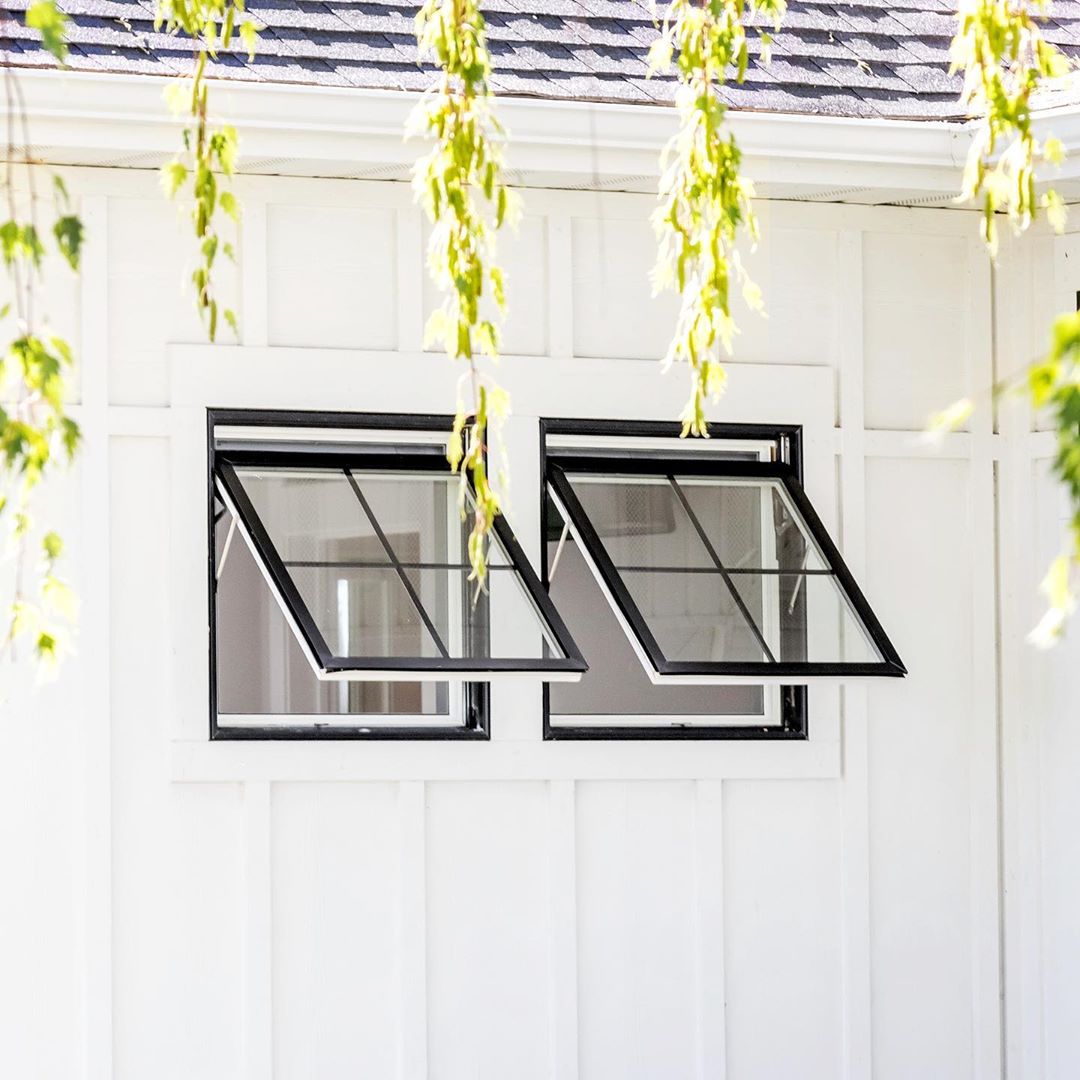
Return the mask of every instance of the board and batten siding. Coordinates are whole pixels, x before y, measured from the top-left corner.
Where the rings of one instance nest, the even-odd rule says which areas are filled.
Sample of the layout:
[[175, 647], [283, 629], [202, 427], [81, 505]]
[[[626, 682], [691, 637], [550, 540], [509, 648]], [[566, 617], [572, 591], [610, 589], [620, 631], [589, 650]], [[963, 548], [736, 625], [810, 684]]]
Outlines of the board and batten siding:
[[[220, 361], [231, 405], [244, 388], [226, 373], [241, 352], [268, 363], [268, 386], [246, 383], [250, 406], [313, 403], [317, 372], [353, 363], [354, 378], [333, 392], [339, 409], [389, 408], [382, 373], [395, 359], [423, 370], [425, 228], [404, 184], [242, 177], [245, 214], [238, 270], [221, 269], [220, 290], [240, 296], [241, 346], [207, 350], [182, 282], [189, 237], [149, 171], [69, 169], [90, 235], [78, 294], [55, 303], [78, 314], [74, 337], [83, 364], [78, 407], [87, 442], [78, 466], [48, 491], [83, 607], [77, 650], [53, 685], [5, 687], [0, 783], [0, 1075], [48, 1080], [339, 1080], [960, 1080], [1068, 1080], [1080, 1071], [1077, 815], [1080, 811], [1077, 640], [1046, 657], [1023, 644], [1038, 611], [1038, 571], [1056, 547], [1064, 508], [1044, 471], [1054, 447], [1011, 402], [931, 447], [917, 437], [930, 413], [1033, 355], [1048, 309], [1080, 286], [1070, 238], [1008, 250], [994, 278], [977, 242], [974, 217], [959, 211], [763, 202], [763, 244], [747, 259], [768, 300], [769, 319], [743, 317], [731, 394], [713, 413], [738, 412], [738, 385], [824, 385], [824, 430], [809, 462], [830, 527], [912, 673], [905, 681], [847, 687], [824, 744], [682, 745], [666, 757], [643, 744], [541, 744], [538, 717], [495, 690], [490, 744], [200, 745], [206, 717], [184, 705], [202, 695], [203, 640], [188, 640], [187, 535], [176, 523], [204, 482], [176, 447], [197, 436], [198, 410], [175, 399], [194, 369]], [[565, 394], [566, 411], [605, 413], [597, 371], [650, 380], [678, 406], [686, 373], [659, 371], [674, 305], [650, 296], [651, 199], [633, 194], [529, 190], [521, 230], [503, 243], [511, 299], [504, 366], [523, 420], [508, 436], [526, 450], [536, 431], [525, 422]], [[538, 524], [525, 477], [510, 504], [522, 539]], [[528, 399], [547, 357], [575, 376]]]

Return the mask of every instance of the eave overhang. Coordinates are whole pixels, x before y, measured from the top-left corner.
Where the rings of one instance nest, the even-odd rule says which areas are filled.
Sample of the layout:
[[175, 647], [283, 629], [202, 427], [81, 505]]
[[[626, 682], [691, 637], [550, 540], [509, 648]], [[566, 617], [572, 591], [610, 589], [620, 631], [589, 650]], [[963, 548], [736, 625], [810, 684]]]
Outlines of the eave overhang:
[[[732, 112], [730, 121], [742, 148], [747, 170], [762, 196], [827, 201], [947, 203], [956, 192], [973, 128], [967, 123]], [[402, 136], [419, 94], [264, 83], [215, 82], [212, 97], [214, 115], [235, 125], [241, 133], [242, 171], [254, 174], [345, 177], [388, 180], [405, 179], [423, 144], [419, 138], [406, 142]], [[506, 97], [499, 100], [500, 115], [510, 136], [507, 152], [511, 181], [519, 185], [604, 190], [655, 191], [661, 150], [676, 128], [676, 114], [671, 107], [577, 102]], [[171, 80], [150, 76], [26, 69], [19, 72], [38, 157], [53, 164], [153, 168], [176, 152], [182, 120], [169, 114], [163, 94]], [[1068, 149], [1080, 149], [1080, 106], [1067, 106], [1039, 115], [1039, 126], [1050, 125]], [[1062, 180], [1080, 182], [1079, 160], [1062, 168]]]

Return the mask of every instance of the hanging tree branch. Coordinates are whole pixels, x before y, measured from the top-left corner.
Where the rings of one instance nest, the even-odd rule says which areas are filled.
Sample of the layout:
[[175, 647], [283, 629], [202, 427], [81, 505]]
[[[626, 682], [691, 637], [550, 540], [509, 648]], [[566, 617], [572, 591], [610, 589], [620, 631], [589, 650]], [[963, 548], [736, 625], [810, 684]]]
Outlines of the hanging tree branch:
[[[1064, 154], [1060, 142], [1051, 136], [1039, 141], [1033, 128], [1032, 99], [1041, 87], [1071, 71], [1069, 60], [1042, 36], [1038, 23], [1049, 5], [1043, 0], [964, 0], [959, 9], [959, 27], [951, 48], [953, 71], [964, 72], [963, 103], [979, 122], [965, 168], [961, 200], [980, 203], [982, 235], [990, 257], [995, 258], [998, 244], [996, 216], [1005, 213], [1017, 233], [1024, 232], [1042, 211], [1056, 230], [1064, 228], [1065, 206], [1058, 193], [1050, 186], [1037, 187], [1037, 168], [1060, 163]], [[1030, 638], [1045, 647], [1059, 638], [1080, 592], [1080, 313], [1066, 313], [1054, 321], [1049, 352], [1021, 377], [995, 387], [994, 394], [1019, 393], [1027, 397], [1034, 409], [1050, 414], [1057, 434], [1057, 451], [1052, 472], [1068, 493], [1074, 509], [1067, 549], [1054, 561], [1042, 586], [1050, 606]], [[956, 428], [970, 415], [972, 404], [958, 401], [931, 422], [938, 429]]]
[[[54, 530], [37, 535], [31, 513], [31, 493], [61, 462], [73, 459], [80, 439], [79, 427], [66, 411], [67, 379], [75, 361], [69, 343], [50, 329], [40, 310], [45, 258], [52, 249], [77, 273], [83, 238], [83, 223], [73, 211], [65, 185], [59, 175], [52, 175], [47, 197], [37, 189], [43, 168], [33, 157], [26, 106], [17, 77], [5, 51], [3, 76], [6, 117], [3, 187], [4, 220], [0, 224], [0, 253], [8, 281], [8, 296], [0, 310], [0, 320], [15, 319], [14, 335], [0, 360], [0, 517], [8, 518], [11, 553], [15, 562], [13, 592], [0, 642], [0, 657], [14, 657], [17, 641], [26, 637], [39, 661], [55, 662], [61, 655], [65, 624], [74, 619], [74, 600], [68, 585], [56, 574], [64, 543]], [[39, 0], [26, 11], [26, 25], [41, 32], [43, 45], [61, 65], [67, 57], [66, 17], [51, 0]], [[27, 579], [32, 547], [37, 547], [33, 585]], [[43, 204], [48, 206], [50, 222], [42, 227]]]
[[[476, 0], [427, 0], [416, 16], [416, 33], [421, 55], [433, 57], [441, 72], [437, 85], [420, 102], [410, 127], [435, 137], [435, 146], [415, 165], [413, 187], [432, 224], [427, 260], [431, 277], [444, 294], [444, 302], [429, 318], [426, 339], [442, 343], [449, 358], [466, 361], [467, 369], [461, 380], [448, 458], [453, 469], [461, 471], [461, 504], [463, 516], [470, 501], [473, 519], [468, 548], [472, 579], [482, 588], [487, 574], [487, 548], [494, 519], [501, 511], [500, 497], [490, 484], [487, 461], [489, 425], [494, 434], [509, 406], [505, 392], [479, 372], [479, 357], [499, 358], [499, 330], [482, 309], [484, 299], [489, 296], [500, 313], [505, 307], [503, 272], [495, 262], [495, 232], [516, 213], [515, 200], [503, 181], [500, 137], [503, 133], [496, 116], [490, 83], [491, 67], [483, 19]], [[468, 386], [472, 410], [466, 406], [463, 384]]]
[[1035, 136], [1032, 120], [1032, 97], [1044, 81], [1062, 76], [1071, 69], [1068, 60], [1039, 32], [1038, 17], [1049, 6], [1043, 1], [963, 0], [959, 8], [959, 29], [951, 44], [952, 71], [965, 74], [961, 102], [980, 122], [968, 153], [960, 200], [981, 202], [983, 238], [992, 257], [998, 249], [996, 215], [1004, 211], [1017, 232], [1024, 231], [1043, 209], [1057, 229], [1064, 225], [1064, 203], [1051, 187], [1037, 194], [1035, 169], [1041, 164], [1059, 164], [1062, 158], [1062, 144], [1052, 137], [1040, 142]]
[[235, 312], [231, 307], [220, 307], [214, 288], [214, 269], [218, 254], [235, 261], [234, 244], [221, 238], [219, 211], [238, 224], [241, 209], [233, 193], [226, 185], [235, 172], [238, 146], [237, 132], [231, 124], [212, 125], [209, 118], [209, 88], [206, 78], [207, 63], [217, 57], [218, 50], [229, 50], [237, 38], [253, 60], [257, 42], [257, 26], [245, 13], [245, 0], [158, 0], [154, 27], [191, 38], [196, 50], [195, 66], [191, 78], [172, 85], [168, 96], [173, 112], [189, 116], [182, 135], [183, 152], [163, 167], [162, 184], [170, 199], [185, 193], [190, 181], [192, 200], [191, 218], [198, 247], [199, 261], [192, 273], [197, 308], [206, 325], [210, 342], [215, 341], [220, 315], [236, 335], [239, 332]]
[[[753, 185], [740, 173], [741, 153], [734, 136], [724, 125], [727, 109], [717, 93], [730, 77], [742, 82], [750, 54], [744, 20], [759, 12], [778, 30], [785, 8], [784, 0], [672, 0], [664, 12], [660, 36], [649, 53], [649, 74], [675, 67], [679, 83], [676, 99], [680, 128], [665, 150], [661, 161], [660, 204], [652, 216], [659, 243], [658, 259], [653, 274], [654, 292], [670, 288], [680, 296], [680, 312], [665, 363], [687, 362], [691, 371], [691, 395], [682, 417], [683, 435], [707, 436], [706, 401], [720, 396], [726, 377], [720, 358], [721, 349], [731, 355], [736, 327], [730, 306], [733, 280], [752, 309], [762, 308], [761, 293], [748, 275], [735, 248], [741, 233], [755, 242], [759, 233], [752, 207]], [[769, 34], [761, 33], [762, 47], [768, 47]]]

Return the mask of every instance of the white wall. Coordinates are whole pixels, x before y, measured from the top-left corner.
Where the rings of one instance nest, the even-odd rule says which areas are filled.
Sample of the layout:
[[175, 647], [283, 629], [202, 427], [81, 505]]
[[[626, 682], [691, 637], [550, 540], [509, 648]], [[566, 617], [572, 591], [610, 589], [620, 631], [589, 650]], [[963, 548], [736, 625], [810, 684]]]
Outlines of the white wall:
[[[395, 351], [402, 371], [444, 370], [420, 356], [424, 312], [423, 229], [405, 184], [245, 179], [240, 271], [221, 286], [238, 290], [244, 349], [177, 348], [202, 339], [181, 286], [187, 239], [149, 172], [71, 170], [92, 237], [79, 300], [86, 455], [55, 500], [65, 520], [83, 612], [79, 651], [59, 685], [5, 702], [0, 831], [7, 881], [0, 895], [0, 1074], [49, 1078], [572, 1078], [612, 1080], [997, 1077], [1063, 1079], [1079, 1072], [1076, 903], [1080, 869], [1072, 824], [1077, 812], [1076, 645], [1038, 658], [1022, 642], [1037, 612], [1038, 567], [1056, 546], [1057, 504], [1039, 470], [1053, 448], [1009, 411], [996, 431], [988, 407], [936, 449], [916, 439], [928, 412], [990, 382], [994, 364], [993, 283], [967, 213], [764, 203], [764, 242], [751, 261], [771, 308], [767, 322], [744, 317], [732, 390], [714, 416], [780, 420], [796, 386], [819, 387], [808, 465], [831, 527], [912, 673], [905, 681], [846, 690], [840, 726], [829, 694], [811, 693], [811, 743], [663, 747], [540, 744], [539, 714], [496, 691], [490, 745], [205, 746], [198, 608], [183, 569], [198, 560], [180, 514], [204, 483], [183, 448], [199, 433], [191, 386], [203, 379], [212, 404], [309, 405], [330, 393], [338, 408], [395, 407], [378, 367]], [[528, 190], [521, 236], [506, 247], [512, 307], [504, 372], [516, 389], [517, 446], [530, 446], [528, 418], [549, 410], [604, 414], [597, 372], [615, 373], [635, 394], [650, 393], [674, 416], [684, 385], [651, 363], [664, 348], [672, 304], [649, 299], [649, 198]], [[1045, 241], [1003, 267], [996, 339], [999, 371], [1032, 347], [1039, 281], [1065, 294], [1052, 269], [1064, 252]], [[512, 497], [518, 532], [530, 533], [528, 482], [522, 475]], [[330, 388], [311, 385], [322, 370], [348, 376]], [[541, 356], [557, 358], [558, 382], [544, 376]]]

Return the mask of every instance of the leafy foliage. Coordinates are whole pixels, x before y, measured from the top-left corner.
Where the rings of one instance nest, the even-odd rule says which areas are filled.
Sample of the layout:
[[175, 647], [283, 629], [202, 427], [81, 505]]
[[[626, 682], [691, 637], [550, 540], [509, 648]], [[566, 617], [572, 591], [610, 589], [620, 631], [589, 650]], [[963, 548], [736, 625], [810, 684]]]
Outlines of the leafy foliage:
[[1036, 167], [1041, 164], [1058, 164], [1062, 159], [1062, 146], [1057, 139], [1036, 140], [1032, 122], [1032, 96], [1045, 80], [1060, 77], [1070, 70], [1068, 59], [1042, 36], [1037, 20], [1048, 8], [1047, 0], [1033, 0], [1029, 3], [1003, 0], [962, 0], [959, 9], [959, 29], [951, 45], [952, 71], [964, 71], [963, 104], [982, 121], [971, 146], [964, 174], [961, 200], [981, 200], [983, 237], [992, 255], [997, 251], [996, 213], [1005, 212], [1018, 232], [1026, 228], [1042, 209], [1046, 211], [1053, 226], [1061, 228], [1065, 215], [1064, 202], [1051, 187], [1039, 193], [1036, 187]]
[[1050, 606], [1030, 638], [1042, 647], [1051, 644], [1063, 633], [1067, 619], [1076, 609], [1078, 587], [1080, 583], [1080, 312], [1059, 316], [1052, 329], [1051, 346], [1045, 358], [1029, 368], [1025, 382], [1018, 388], [1029, 396], [1032, 405], [1052, 418], [1057, 439], [1057, 449], [1052, 468], [1056, 479], [1061, 483], [1072, 503], [1073, 512], [1070, 524], [1071, 549], [1054, 560], [1043, 584], [1043, 590]]
[[[756, 241], [759, 232], [751, 204], [753, 185], [740, 171], [742, 154], [732, 133], [723, 126], [727, 109], [716, 92], [732, 76], [742, 82], [750, 58], [745, 21], [751, 13], [762, 13], [778, 29], [785, 7], [784, 0], [672, 0], [664, 12], [660, 35], [648, 54], [650, 73], [669, 69], [673, 62], [680, 83], [676, 99], [681, 127], [662, 155], [659, 203], [653, 218], [660, 250], [653, 276], [654, 290], [673, 289], [682, 301], [675, 332], [664, 363], [688, 362], [692, 377], [692, 393], [682, 417], [683, 435], [707, 435], [706, 400], [718, 398], [727, 379], [720, 359], [721, 347], [730, 355], [737, 330], [730, 306], [733, 278], [751, 309], [761, 309], [761, 293], [748, 275], [735, 248], [741, 231]], [[769, 34], [761, 34], [762, 47], [768, 48]]]
[[209, 119], [209, 89], [206, 77], [207, 62], [239, 41], [253, 60], [257, 42], [257, 26], [245, 13], [245, 0], [159, 0], [155, 17], [156, 29], [164, 25], [168, 33], [187, 35], [198, 51], [192, 76], [170, 88], [169, 103], [175, 112], [188, 114], [189, 124], [183, 130], [183, 152], [163, 167], [162, 184], [167, 195], [173, 199], [187, 191], [189, 184], [193, 201], [191, 215], [200, 260], [192, 273], [196, 304], [212, 343], [216, 338], [220, 316], [236, 334], [239, 330], [234, 309], [220, 306], [214, 290], [214, 268], [218, 255], [235, 260], [234, 245], [221, 237], [220, 214], [239, 223], [239, 203], [226, 185], [235, 172], [239, 141], [234, 127], [228, 124], [212, 125]]
[[68, 51], [66, 36], [69, 17], [57, 7], [56, 0], [35, 0], [26, 10], [25, 23], [28, 28], [37, 30], [41, 33], [43, 46], [61, 65], [66, 62]]
[[[36, 533], [30, 507], [32, 492], [58, 464], [73, 459], [80, 441], [79, 426], [66, 410], [67, 379], [75, 363], [70, 344], [51, 330], [38, 313], [45, 262], [51, 248], [77, 273], [85, 231], [60, 176], [53, 176], [50, 200], [40, 195], [36, 186], [40, 165], [32, 158], [25, 105], [14, 73], [8, 65], [3, 74], [8, 121], [3, 178], [4, 220], [0, 221], [0, 260], [7, 278], [9, 298], [0, 311], [0, 321], [14, 321], [14, 333], [0, 355], [0, 519], [7, 524], [10, 551], [15, 563], [14, 589], [0, 646], [0, 656], [13, 655], [18, 640], [27, 638], [39, 660], [56, 661], [61, 655], [65, 624], [74, 618], [74, 601], [69, 588], [56, 571], [64, 546], [58, 534], [50, 530], [39, 539], [34, 586], [26, 585], [26, 566]], [[26, 11], [26, 25], [41, 32], [44, 47], [61, 63], [66, 58], [66, 16], [56, 8], [54, 0], [39, 0]], [[44, 229], [39, 220], [47, 202], [52, 222]], [[16, 119], [21, 129], [21, 149], [16, 148]]]
[[[442, 343], [449, 358], [466, 361], [468, 368], [460, 380], [456, 416], [448, 458], [453, 469], [462, 471], [461, 502], [463, 516], [470, 507], [474, 518], [468, 545], [472, 579], [482, 588], [487, 572], [487, 550], [492, 523], [501, 510], [500, 497], [489, 481], [487, 461], [489, 426], [494, 434], [509, 405], [506, 394], [478, 370], [478, 358], [498, 359], [499, 329], [483, 310], [483, 301], [489, 297], [500, 312], [505, 305], [503, 273], [495, 263], [495, 232], [516, 213], [515, 200], [502, 179], [501, 128], [494, 113], [490, 82], [491, 66], [483, 19], [476, 0], [426, 0], [416, 17], [416, 32], [421, 54], [432, 56], [442, 72], [438, 83], [419, 104], [410, 126], [435, 138], [434, 147], [414, 166], [414, 189], [433, 226], [428, 248], [429, 272], [446, 299], [428, 320], [427, 339]], [[471, 391], [471, 413], [465, 404], [464, 383]]]
[[[963, 102], [981, 120], [966, 163], [961, 200], [981, 200], [982, 237], [992, 258], [998, 247], [996, 216], [1005, 212], [1017, 233], [1025, 231], [1042, 210], [1058, 231], [1065, 225], [1065, 206], [1057, 192], [1050, 186], [1037, 187], [1037, 168], [1060, 163], [1064, 154], [1060, 142], [1051, 136], [1039, 142], [1033, 128], [1032, 97], [1042, 85], [1069, 72], [1070, 62], [1040, 34], [1039, 19], [1049, 7], [1045, 0], [1033, 0], [1029, 3], [998, 0], [964, 0], [959, 9], [959, 28], [952, 44], [953, 70], [964, 71]], [[1024, 381], [996, 388], [996, 392], [1023, 392], [1036, 410], [1048, 411], [1054, 420], [1058, 447], [1053, 470], [1071, 498], [1074, 509], [1069, 550], [1054, 561], [1042, 587], [1050, 606], [1031, 638], [1044, 647], [1058, 638], [1076, 605], [1080, 571], [1080, 315], [1066, 313], [1054, 323], [1049, 354], [1030, 368]], [[960, 402], [931, 422], [938, 427], [956, 427], [970, 411], [970, 403]]]

